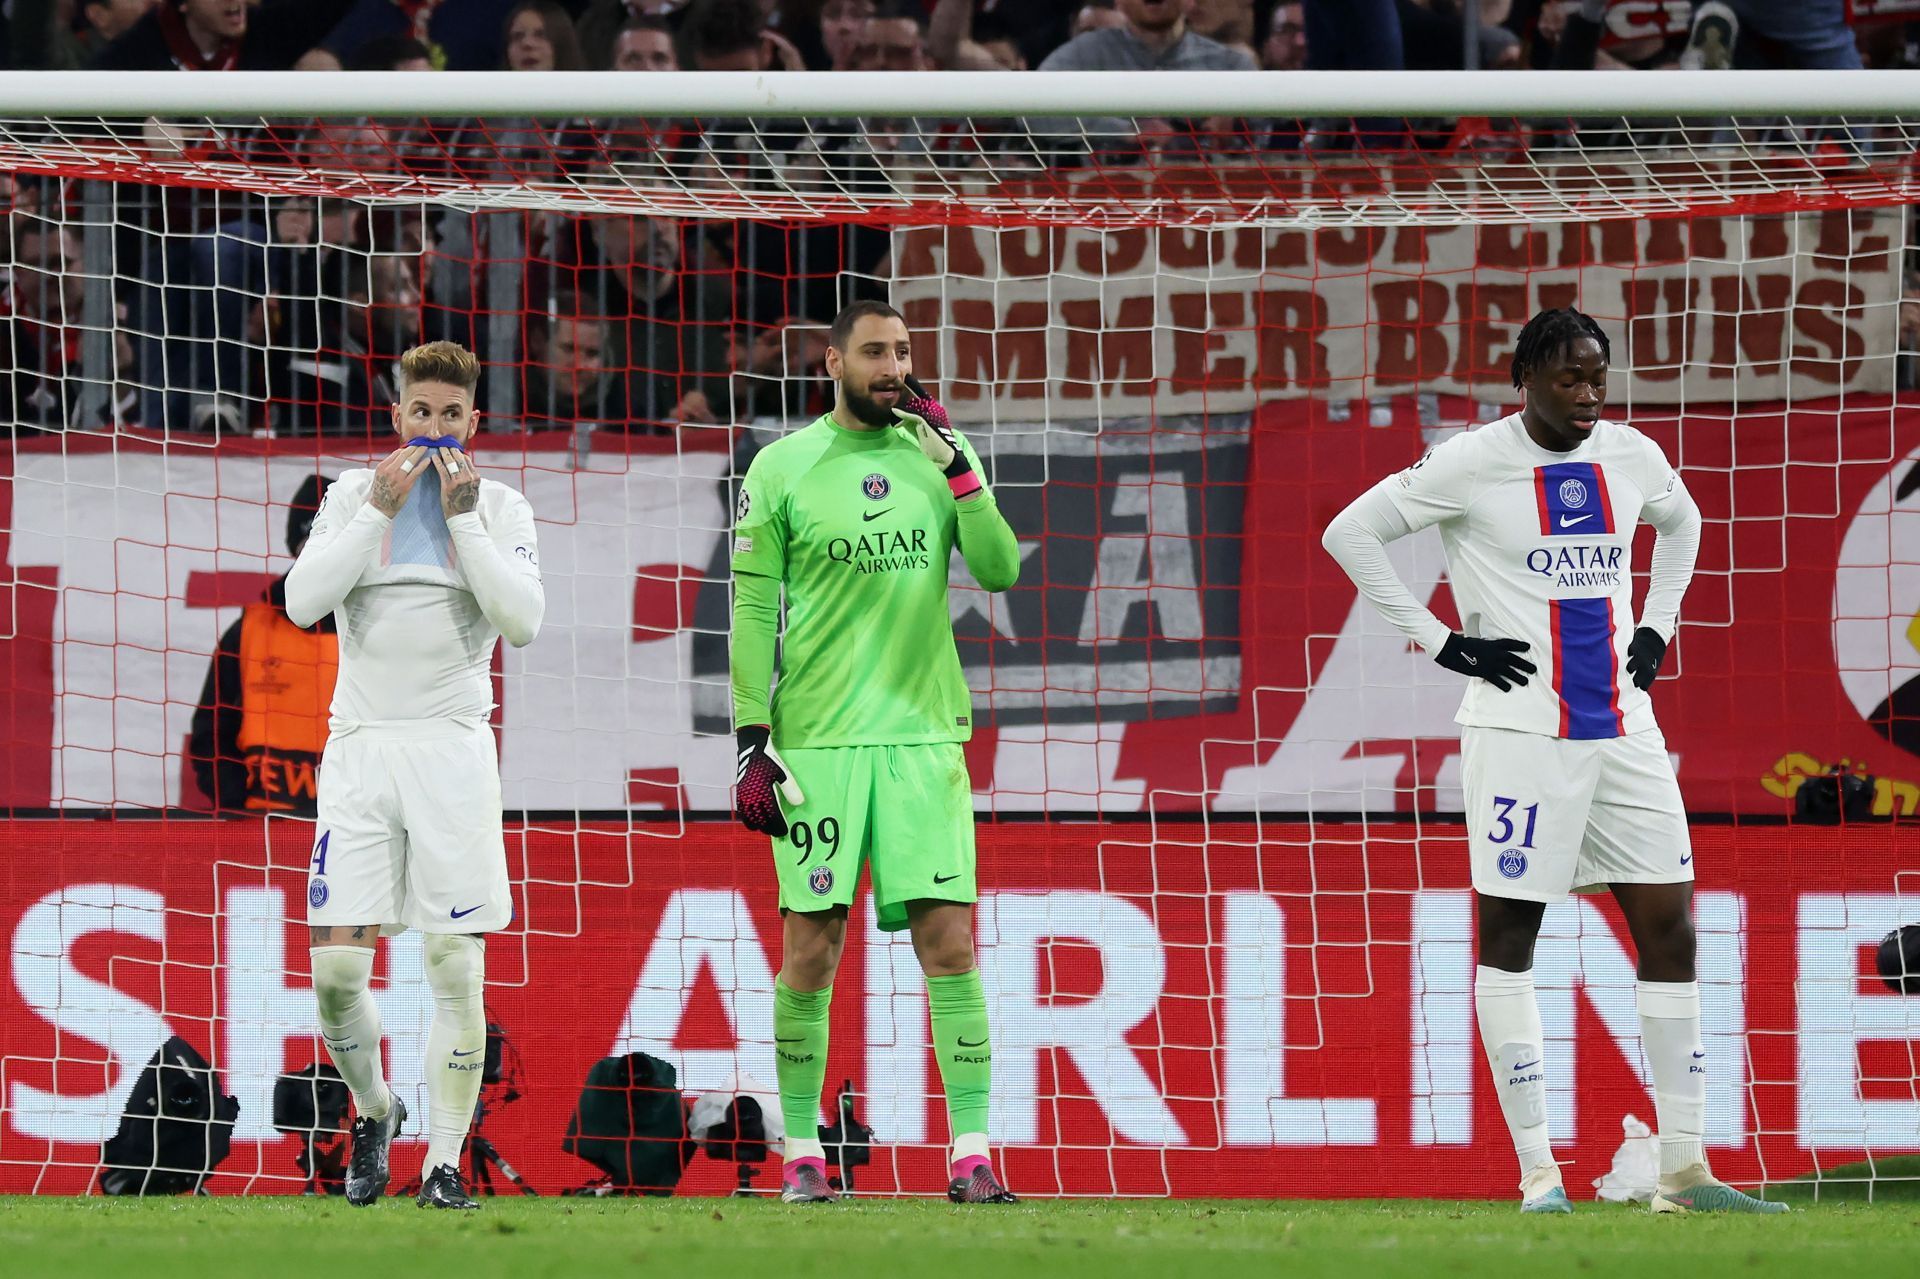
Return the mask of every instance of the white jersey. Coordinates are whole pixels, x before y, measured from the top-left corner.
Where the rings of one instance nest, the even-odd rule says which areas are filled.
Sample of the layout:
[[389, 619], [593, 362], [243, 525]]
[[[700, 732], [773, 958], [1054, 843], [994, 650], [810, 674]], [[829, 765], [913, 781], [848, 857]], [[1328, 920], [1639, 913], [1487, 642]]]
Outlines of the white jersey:
[[373, 725], [404, 726], [429, 721], [485, 721], [493, 707], [491, 665], [496, 642], [504, 634], [516, 647], [531, 642], [544, 609], [533, 514], [524, 496], [504, 484], [482, 479], [476, 511], [446, 519], [442, 512], [438, 473], [428, 465], [397, 517], [389, 518], [366, 501], [374, 476], [368, 468], [345, 472], [330, 486], [287, 584], [287, 612], [301, 626], [333, 611], [338, 629], [340, 657], [330, 722], [334, 734]]
[[[1632, 605], [1632, 539], [1642, 518], [1665, 532], [1697, 517], [1692, 500], [1657, 444], [1630, 426], [1601, 420], [1575, 450], [1554, 453], [1534, 443], [1517, 414], [1448, 439], [1412, 466], [1375, 486], [1389, 496], [1411, 531], [1438, 524], [1464, 634], [1523, 640], [1538, 671], [1525, 686], [1504, 692], [1484, 680], [1470, 679], [1456, 721], [1462, 725], [1509, 729], [1573, 739], [1611, 738], [1655, 727], [1652, 699], [1624, 674], [1627, 649], [1636, 625]], [[1650, 595], [1648, 624], [1670, 640], [1684, 580], [1657, 611]]]

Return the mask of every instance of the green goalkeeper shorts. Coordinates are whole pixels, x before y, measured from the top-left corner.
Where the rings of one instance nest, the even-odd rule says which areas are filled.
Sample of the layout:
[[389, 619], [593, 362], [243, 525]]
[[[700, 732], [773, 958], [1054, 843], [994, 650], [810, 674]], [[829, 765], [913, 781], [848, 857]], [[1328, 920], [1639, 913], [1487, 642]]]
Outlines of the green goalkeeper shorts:
[[780, 754], [806, 798], [801, 807], [784, 807], [790, 833], [772, 842], [782, 911], [816, 912], [853, 904], [862, 865], [869, 867], [879, 927], [890, 932], [908, 927], [907, 903], [921, 899], [970, 903], [976, 900], [974, 819], [971, 788], [962, 746], [956, 743], [786, 750]]

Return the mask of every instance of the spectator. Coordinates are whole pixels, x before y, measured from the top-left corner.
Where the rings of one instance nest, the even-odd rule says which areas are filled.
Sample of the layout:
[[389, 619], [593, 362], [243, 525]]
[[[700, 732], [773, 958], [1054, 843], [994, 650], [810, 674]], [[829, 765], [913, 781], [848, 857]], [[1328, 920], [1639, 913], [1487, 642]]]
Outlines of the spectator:
[[1053, 52], [1041, 64], [1041, 71], [1121, 70], [1256, 70], [1252, 59], [1190, 29], [1187, 19], [1195, 0], [1117, 0], [1121, 24], [1079, 35]]
[[[220, 638], [191, 722], [187, 756], [199, 787], [217, 812], [315, 816], [317, 772], [329, 733], [329, 712], [338, 666], [338, 639], [330, 614], [308, 630], [295, 626], [286, 615], [285, 575], [271, 582], [258, 602], [245, 606], [239, 619]], [[303, 482], [289, 507], [286, 534], [288, 553], [298, 558], [330, 481], [314, 474]]]
[[676, 35], [686, 12], [686, 0], [589, 0], [576, 19], [577, 35], [589, 68], [597, 70], [611, 69], [616, 37], [632, 23], [643, 20], [658, 21], [669, 33], [670, 38]]
[[[1050, 54], [1041, 64], [1041, 71], [1254, 70], [1257, 66], [1248, 51], [1231, 49], [1190, 29], [1187, 19], [1195, 0], [1119, 0], [1118, 9], [1123, 24], [1079, 35]], [[1232, 120], [1218, 117], [1204, 122], [1199, 136], [1187, 125], [1156, 118], [1087, 117], [1079, 121], [1051, 120], [1034, 122], [1035, 133], [1063, 138], [1070, 148], [1077, 134], [1107, 150], [1130, 141], [1143, 150], [1157, 150], [1172, 145], [1185, 149], [1198, 145], [1201, 137], [1217, 139], [1232, 130]], [[1061, 142], [1042, 144], [1058, 152]]]
[[927, 16], [907, 1], [895, 3], [866, 23], [859, 36], [853, 58], [853, 69], [865, 71], [914, 71], [930, 69], [935, 65], [927, 50]]
[[1267, 32], [1260, 46], [1260, 57], [1264, 69], [1279, 71], [1304, 70], [1307, 64], [1308, 49], [1303, 18], [1303, 6], [1300, 0], [1289, 0], [1278, 5], [1270, 12]]
[[31, 215], [16, 213], [9, 221], [13, 249], [11, 268], [4, 292], [0, 292], [0, 370], [9, 398], [9, 423], [12, 429], [63, 430], [70, 418], [67, 383], [69, 372], [80, 366], [81, 306], [85, 281], [77, 269], [81, 251], [77, 237], [65, 226]]
[[616, 423], [626, 420], [626, 411], [617, 393], [618, 381], [609, 371], [607, 361], [611, 337], [606, 320], [586, 313], [577, 299], [563, 299], [558, 312], [532, 328], [528, 345], [530, 358], [526, 373], [523, 418], [533, 427], [571, 427], [580, 423]]
[[613, 43], [612, 69], [623, 71], [671, 72], [680, 70], [678, 54], [671, 30], [662, 18], [644, 15], [630, 20], [619, 32]]
[[163, 298], [169, 317], [164, 331], [171, 339], [160, 353], [168, 371], [168, 420], [183, 414], [215, 415], [231, 430], [253, 425], [241, 404], [266, 400], [268, 376], [261, 362], [260, 314], [268, 298], [314, 295], [300, 280], [311, 272], [316, 242], [340, 244], [351, 239], [359, 217], [358, 207], [345, 202], [330, 202], [324, 227], [311, 197], [299, 196], [270, 201], [247, 200], [244, 212], [204, 234], [167, 246], [185, 255], [178, 265], [187, 288], [169, 288]]
[[556, 0], [520, 0], [509, 13], [504, 28], [505, 68], [516, 71], [572, 71], [582, 69], [583, 61], [572, 20]]
[[403, 353], [422, 341], [423, 263], [418, 229], [409, 219], [403, 230], [379, 237], [393, 246], [393, 251], [369, 253], [359, 248], [339, 247], [324, 250], [299, 295], [280, 302], [270, 323], [274, 352], [287, 351], [284, 369], [272, 371], [277, 428], [288, 435], [322, 434], [376, 439], [383, 433], [390, 407], [397, 398], [391, 371]]
[[704, 71], [735, 71], [806, 70], [805, 62], [791, 41], [766, 27], [766, 6], [759, 0], [692, 0], [681, 28], [681, 39], [692, 69]]
[[735, 418], [742, 420], [773, 418], [804, 421], [832, 407], [832, 385], [825, 372], [827, 325], [800, 317], [784, 317], [776, 324], [763, 329], [743, 348], [733, 353]]
[[945, 68], [963, 70], [1026, 70], [1028, 65], [1014, 32], [993, 14], [975, 17], [973, 0], [937, 0], [927, 34], [928, 51], [935, 65]]
[[102, 70], [288, 70], [321, 39], [346, 11], [347, 0], [270, 0], [253, 12], [244, 0], [163, 0], [99, 53], [91, 65]]
[[348, 56], [376, 37], [390, 35], [410, 36], [429, 49], [436, 70], [494, 70], [505, 64], [503, 33], [515, 0], [357, 0], [308, 57], [301, 60], [302, 69], [340, 70]]
[[1696, 6], [1687, 55], [1682, 58], [1682, 66], [1800, 69], [1859, 69], [1864, 66], [1848, 16], [1846, 0], [1701, 0]]
[[820, 9], [818, 22], [821, 44], [828, 64], [826, 69], [839, 70], [850, 69], [855, 49], [867, 22], [877, 15], [877, 7], [873, 0], [826, 0]]
[[0, 47], [11, 37], [11, 49], [0, 48], [0, 64], [19, 69], [78, 69], [87, 66], [106, 46], [130, 29], [150, 9], [150, 0], [68, 0], [13, 0], [5, 6], [7, 18], [0, 18]]
[[573, 243], [560, 245], [573, 264], [563, 264], [560, 297], [579, 297], [573, 313], [606, 316], [609, 337], [607, 363], [621, 383], [610, 392], [626, 410], [628, 424], [639, 431], [682, 422], [715, 423], [726, 406], [728, 369], [727, 336], [732, 321], [729, 291], [731, 273], [690, 270], [684, 255], [689, 246], [678, 218], [596, 214], [574, 222]]

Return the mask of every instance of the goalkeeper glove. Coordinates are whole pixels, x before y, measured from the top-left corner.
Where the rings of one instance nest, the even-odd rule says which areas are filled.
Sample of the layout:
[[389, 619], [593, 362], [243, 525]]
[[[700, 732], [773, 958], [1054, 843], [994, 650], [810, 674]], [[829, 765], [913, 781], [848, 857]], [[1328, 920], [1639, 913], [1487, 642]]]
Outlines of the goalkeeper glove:
[[960, 445], [944, 407], [930, 396], [922, 384], [910, 373], [903, 379], [909, 392], [897, 414], [914, 437], [922, 452], [945, 475], [956, 500], [967, 497], [984, 487]]
[[1668, 645], [1653, 628], [1641, 627], [1636, 630], [1629, 643], [1626, 669], [1636, 688], [1645, 691], [1655, 682]]
[[1529, 682], [1524, 676], [1537, 672], [1537, 667], [1519, 655], [1530, 648], [1526, 642], [1512, 639], [1494, 639], [1473, 637], [1453, 632], [1434, 659], [1441, 666], [1467, 676], [1484, 679], [1504, 692], [1515, 686], [1524, 686]]
[[804, 803], [803, 793], [771, 744], [769, 727], [765, 725], [741, 726], [736, 732], [737, 757], [736, 804], [740, 819], [748, 830], [784, 839], [789, 828], [780, 800], [797, 807]]

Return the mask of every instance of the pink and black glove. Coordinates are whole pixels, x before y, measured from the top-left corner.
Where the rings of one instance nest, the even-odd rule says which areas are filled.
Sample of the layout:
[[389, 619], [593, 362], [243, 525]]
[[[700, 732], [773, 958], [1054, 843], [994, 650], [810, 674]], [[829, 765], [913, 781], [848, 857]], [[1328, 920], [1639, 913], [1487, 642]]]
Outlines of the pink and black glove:
[[904, 379], [909, 394], [897, 412], [902, 424], [912, 432], [924, 455], [943, 472], [956, 499], [966, 498], [982, 489], [982, 483], [960, 445], [944, 407], [929, 395], [917, 378], [908, 373]]
[[790, 829], [780, 799], [796, 807], [804, 803], [804, 795], [771, 743], [769, 726], [749, 725], [736, 729], [737, 758], [736, 807], [740, 820], [748, 830], [784, 839]]

